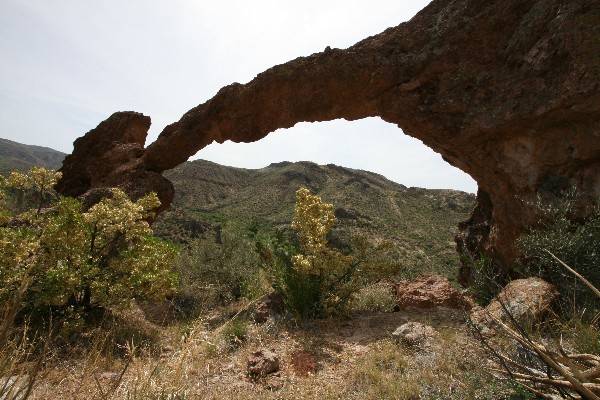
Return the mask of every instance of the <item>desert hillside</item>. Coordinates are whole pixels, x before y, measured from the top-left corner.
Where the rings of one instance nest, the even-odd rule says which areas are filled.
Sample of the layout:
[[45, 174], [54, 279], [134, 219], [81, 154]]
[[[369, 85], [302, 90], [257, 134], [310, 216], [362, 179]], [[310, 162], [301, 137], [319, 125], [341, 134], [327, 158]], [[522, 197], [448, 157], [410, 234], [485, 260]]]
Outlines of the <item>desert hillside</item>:
[[228, 167], [202, 160], [185, 163], [165, 173], [176, 188], [175, 200], [170, 210], [161, 215], [154, 226], [157, 234], [175, 241], [185, 242], [214, 225], [233, 224], [243, 232], [256, 235], [269, 235], [276, 229], [286, 229], [292, 221], [296, 190], [304, 186], [335, 207], [336, 224], [330, 240], [339, 247], [345, 247], [353, 235], [362, 235], [374, 241], [387, 239], [400, 249], [406, 266], [424, 273], [438, 272], [453, 278], [458, 270], [458, 258], [455, 251], [454, 237], [459, 222], [468, 219], [475, 202], [475, 195], [454, 190], [433, 190], [403, 186], [375, 173], [332, 165], [319, 165], [309, 162], [281, 162], [256, 170]]

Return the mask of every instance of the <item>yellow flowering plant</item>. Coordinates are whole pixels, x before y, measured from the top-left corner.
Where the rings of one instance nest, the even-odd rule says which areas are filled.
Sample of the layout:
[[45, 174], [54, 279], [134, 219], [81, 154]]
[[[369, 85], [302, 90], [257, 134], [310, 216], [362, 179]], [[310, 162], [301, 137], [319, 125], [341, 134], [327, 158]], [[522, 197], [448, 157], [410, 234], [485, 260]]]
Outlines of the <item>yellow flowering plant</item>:
[[[0, 222], [0, 300], [10, 297], [24, 278], [31, 281], [24, 297], [26, 308], [71, 306], [77, 309], [89, 309], [96, 306], [118, 305], [136, 297], [153, 298], [163, 297], [175, 289], [178, 277], [171, 271], [176, 254], [173, 246], [152, 236], [152, 230], [146, 220], [160, 203], [156, 195], [151, 193], [136, 201], [131, 201], [121, 189], [111, 189], [111, 195], [83, 212], [81, 201], [66, 197], [59, 197], [43, 212], [32, 210], [16, 215], [0, 203], [0, 215], [5, 216]], [[50, 191], [59, 175], [50, 171], [36, 168], [25, 174], [14, 173], [0, 182], [1, 189], [33, 189], [41, 196]]]
[[328, 246], [328, 235], [335, 223], [334, 209], [332, 204], [323, 203], [320, 197], [312, 194], [305, 188], [300, 188], [296, 193], [295, 217], [292, 222], [292, 227], [298, 234], [298, 246], [281, 246], [276, 250], [275, 273], [275, 286], [284, 296], [289, 307], [304, 317], [322, 317], [346, 312], [352, 296], [363, 286], [375, 278], [397, 273], [401, 267], [392, 249], [387, 243], [373, 244], [360, 237], [353, 238], [350, 254], [345, 254]]

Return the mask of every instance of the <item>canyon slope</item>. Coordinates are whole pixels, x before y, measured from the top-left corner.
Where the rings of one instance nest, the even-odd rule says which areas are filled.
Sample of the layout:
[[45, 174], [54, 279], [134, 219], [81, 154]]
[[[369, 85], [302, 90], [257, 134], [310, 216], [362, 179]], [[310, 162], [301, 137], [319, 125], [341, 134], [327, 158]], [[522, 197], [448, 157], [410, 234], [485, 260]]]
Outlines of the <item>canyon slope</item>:
[[[475, 204], [475, 195], [454, 190], [439, 190], [408, 187], [391, 181], [376, 173], [329, 164], [321, 166], [311, 162], [279, 162], [260, 169], [247, 169], [224, 166], [203, 159], [184, 163], [164, 173], [173, 183], [176, 194], [170, 207], [153, 224], [155, 235], [183, 244], [202, 236], [207, 236], [223, 228], [236, 230], [257, 239], [272, 237], [276, 231], [289, 231], [294, 212], [295, 191], [303, 186], [322, 197], [323, 201], [334, 204], [336, 220], [329, 242], [341, 249], [348, 246], [353, 236], [361, 236], [372, 242], [388, 241], [393, 245], [407, 273], [441, 273], [453, 280], [457, 279], [459, 261], [453, 240], [459, 222], [467, 219]], [[0, 165], [5, 166], [7, 171], [26, 171], [32, 162], [37, 166], [52, 168], [60, 165], [66, 154], [51, 149], [26, 145], [0, 139]]]

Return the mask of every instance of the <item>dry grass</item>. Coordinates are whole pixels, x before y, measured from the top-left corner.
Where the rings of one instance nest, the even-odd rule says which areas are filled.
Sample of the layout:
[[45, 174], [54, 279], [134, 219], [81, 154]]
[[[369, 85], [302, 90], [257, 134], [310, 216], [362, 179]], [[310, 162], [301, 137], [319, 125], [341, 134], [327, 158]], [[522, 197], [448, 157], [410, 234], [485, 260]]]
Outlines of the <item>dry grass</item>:
[[[45, 340], [30, 341], [26, 322], [22, 323], [20, 329], [15, 329], [15, 319], [21, 308], [21, 301], [30, 281], [25, 277], [12, 300], [0, 306], [0, 400], [25, 399], [29, 396], [39, 375], [46, 356], [45, 351]], [[35, 346], [35, 342], [41, 344], [41, 348]]]
[[[448, 310], [428, 310], [426, 316], [422, 312], [368, 313], [349, 318], [301, 321], [281, 316], [259, 325], [243, 320], [239, 314], [232, 319], [231, 309], [222, 309], [223, 316], [213, 311], [187, 326], [177, 325], [158, 327], [160, 334], [155, 343], [148, 345], [138, 344], [133, 340], [125, 344], [118, 355], [108, 351], [105, 341], [99, 337], [86, 353], [53, 360], [47, 364], [46, 373], [35, 385], [31, 398], [38, 399], [332, 399], [413, 399], [424, 398], [457, 399], [496, 398], [484, 393], [507, 393], [508, 388], [480, 384], [490, 378], [480, 372], [478, 348], [468, 333], [462, 314]], [[431, 323], [441, 333], [429, 349], [407, 349], [395, 343], [389, 335], [395, 328], [409, 320]], [[246, 377], [246, 364], [251, 352], [260, 348], [272, 349], [282, 359], [280, 372], [255, 381]], [[299, 370], [291, 360], [301, 353], [314, 364], [309, 372]], [[132, 326], [140, 313], [131, 312], [125, 316]], [[213, 321], [221, 321], [216, 327]], [[139, 320], [140, 325], [149, 323]]]
[[355, 311], [386, 312], [392, 312], [396, 306], [397, 300], [394, 288], [384, 282], [376, 283], [363, 288], [355, 295], [351, 304], [351, 308]]

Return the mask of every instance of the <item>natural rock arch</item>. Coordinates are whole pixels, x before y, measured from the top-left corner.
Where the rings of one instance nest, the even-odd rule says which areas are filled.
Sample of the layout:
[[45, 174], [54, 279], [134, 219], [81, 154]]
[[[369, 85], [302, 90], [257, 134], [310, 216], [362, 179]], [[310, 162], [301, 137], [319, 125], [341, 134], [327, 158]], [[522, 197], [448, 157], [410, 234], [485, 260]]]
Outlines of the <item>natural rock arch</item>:
[[417, 138], [443, 156], [451, 164], [470, 174], [479, 183], [478, 204], [471, 219], [462, 225], [457, 248], [487, 253], [502, 263], [514, 259], [513, 241], [536, 217], [527, 202], [538, 194], [551, 198], [574, 185], [583, 193], [582, 203], [592, 204], [600, 195], [600, 1], [594, 0], [567, 2], [560, 0], [435, 0], [410, 21], [366, 39], [345, 50], [331, 49], [270, 68], [245, 85], [235, 83], [220, 90], [212, 99], [190, 110], [178, 121], [166, 127], [155, 142], [143, 149], [150, 118], [134, 112], [118, 112], [74, 143], [74, 153], [65, 160], [62, 170], [64, 176], [56, 188], [65, 195], [78, 196], [97, 188], [119, 185], [135, 196], [150, 190], [157, 191], [166, 208], [173, 197], [173, 186], [159, 174], [178, 165], [213, 141], [253, 142], [277, 129], [290, 127], [301, 121], [355, 120], [376, 115], [399, 126], [407, 134]]

